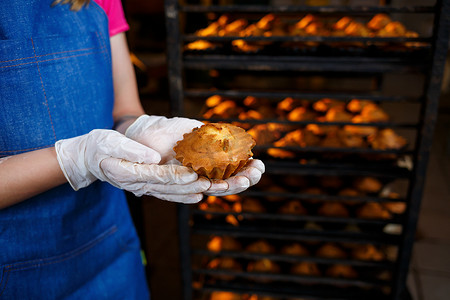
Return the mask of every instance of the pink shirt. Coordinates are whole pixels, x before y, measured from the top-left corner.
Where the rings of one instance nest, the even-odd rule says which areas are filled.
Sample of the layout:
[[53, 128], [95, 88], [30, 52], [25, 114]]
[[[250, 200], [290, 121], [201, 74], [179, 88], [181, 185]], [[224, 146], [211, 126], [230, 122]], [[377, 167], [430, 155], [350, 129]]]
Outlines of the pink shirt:
[[129, 26], [125, 18], [121, 0], [94, 0], [99, 6], [103, 8], [107, 15], [109, 20], [109, 30], [110, 36], [112, 36], [125, 31], [129, 29]]

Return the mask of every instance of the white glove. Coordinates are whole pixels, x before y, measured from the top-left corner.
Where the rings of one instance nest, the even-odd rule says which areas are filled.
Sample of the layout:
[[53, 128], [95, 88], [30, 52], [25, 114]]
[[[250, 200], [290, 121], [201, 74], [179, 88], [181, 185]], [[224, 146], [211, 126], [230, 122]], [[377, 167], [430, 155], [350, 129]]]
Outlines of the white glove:
[[158, 152], [161, 156], [161, 163], [165, 163], [175, 158], [175, 153], [173, 149], [177, 141], [183, 139], [183, 135], [190, 132], [195, 128], [205, 124], [197, 120], [177, 117], [173, 118], [168, 118], [160, 116], [156, 116], [142, 115], [133, 123], [129, 126], [125, 133], [126, 136], [140, 143], [149, 147]]
[[[161, 155], [161, 162], [165, 163], [169, 161], [173, 161], [175, 157], [175, 153], [173, 149], [177, 141], [181, 140], [184, 134], [191, 132], [194, 128], [202, 126], [202, 122], [192, 119], [176, 117], [174, 118], [167, 118], [159, 116], [155, 116], [143, 115], [137, 119], [134, 123], [129, 126], [125, 133], [126, 136], [155, 150]], [[258, 182], [265, 170], [263, 162], [254, 158], [237, 174], [225, 180], [212, 180], [212, 184], [209, 190], [204, 194], [213, 195], [226, 195], [239, 193]]]
[[211, 184], [207, 179], [201, 178], [189, 168], [175, 165], [157, 165], [161, 158], [157, 152], [136, 142], [113, 130], [94, 130], [89, 133], [81, 136], [56, 142], [55, 147], [59, 164], [65, 176], [74, 190], [86, 187], [97, 179], [108, 182], [114, 186], [132, 192], [137, 196], [150, 195], [166, 200], [185, 203], [196, 203], [202, 199], [202, 193], [209, 188]]
[[210, 189], [203, 194], [214, 196], [223, 196], [227, 195], [236, 194], [244, 191], [248, 188], [258, 183], [262, 175], [265, 171], [265, 167], [264, 163], [260, 160], [256, 159], [250, 159], [249, 161], [236, 175], [224, 180], [213, 180]]

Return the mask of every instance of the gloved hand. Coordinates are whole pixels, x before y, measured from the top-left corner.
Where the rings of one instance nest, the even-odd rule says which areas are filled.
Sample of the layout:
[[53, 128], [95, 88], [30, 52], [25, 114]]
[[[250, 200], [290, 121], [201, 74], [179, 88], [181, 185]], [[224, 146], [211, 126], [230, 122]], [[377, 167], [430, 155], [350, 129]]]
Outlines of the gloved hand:
[[[165, 163], [169, 161], [173, 162], [175, 155], [173, 148], [176, 144], [176, 142], [182, 139], [184, 134], [191, 132], [194, 128], [202, 126], [202, 122], [192, 119], [176, 117], [174, 118], [167, 118], [159, 116], [142, 115], [134, 123], [129, 126], [125, 133], [126, 136], [155, 150], [161, 155], [161, 162]], [[264, 164], [260, 160], [252, 159], [239, 173], [225, 180], [212, 180], [212, 185], [205, 194], [212, 195], [226, 195], [239, 193], [258, 182], [265, 170]]]
[[175, 158], [175, 153], [173, 149], [177, 141], [183, 139], [183, 135], [190, 132], [195, 128], [205, 124], [197, 120], [177, 117], [172, 118], [168, 118], [161, 116], [156, 116], [142, 115], [133, 123], [129, 126], [125, 133], [127, 137], [149, 147], [158, 152], [161, 156], [161, 163], [165, 163]]
[[244, 191], [248, 188], [258, 183], [262, 175], [265, 171], [265, 167], [264, 163], [260, 160], [256, 159], [250, 159], [248, 163], [235, 175], [227, 179], [223, 180], [212, 180], [212, 185], [204, 194], [208, 195], [217, 196], [223, 196], [227, 195], [236, 194]]
[[78, 137], [57, 141], [55, 147], [59, 164], [65, 176], [74, 190], [86, 187], [97, 179], [108, 182], [114, 186], [131, 192], [138, 196], [151, 195], [164, 200], [186, 203], [195, 203], [201, 200], [204, 192], [212, 185], [206, 178], [199, 178], [197, 174], [190, 169], [182, 166], [172, 165], [158, 165], [161, 159], [160, 153], [132, 140], [113, 130], [94, 130], [89, 133]]

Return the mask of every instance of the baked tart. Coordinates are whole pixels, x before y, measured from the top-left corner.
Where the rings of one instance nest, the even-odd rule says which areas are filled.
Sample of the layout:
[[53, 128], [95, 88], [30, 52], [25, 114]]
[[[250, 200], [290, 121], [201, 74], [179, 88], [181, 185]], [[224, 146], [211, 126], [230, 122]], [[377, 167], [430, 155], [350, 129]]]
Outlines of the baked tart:
[[185, 166], [190, 167], [198, 174], [213, 179], [225, 179], [235, 174], [244, 167], [253, 154], [251, 150], [256, 144], [252, 136], [240, 127], [224, 123], [210, 123], [194, 129], [191, 133], [184, 134], [182, 141], [178, 141], [174, 149], [176, 154], [175, 158]]

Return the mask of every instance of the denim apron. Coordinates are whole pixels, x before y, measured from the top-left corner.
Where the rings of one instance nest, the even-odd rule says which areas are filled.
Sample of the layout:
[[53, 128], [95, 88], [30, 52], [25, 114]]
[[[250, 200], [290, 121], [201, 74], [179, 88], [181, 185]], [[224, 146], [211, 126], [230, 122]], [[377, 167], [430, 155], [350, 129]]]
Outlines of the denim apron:
[[[52, 0], [16, 0], [2, 2], [0, 10], [0, 158], [52, 146], [57, 140], [82, 135], [96, 128], [112, 128], [112, 118], [113, 92], [111, 62], [107, 17], [102, 9], [92, 1], [88, 6], [77, 12], [70, 11], [68, 5], [51, 6]], [[98, 181], [76, 193], [66, 184], [10, 207], [0, 210], [0, 299], [148, 299], [149, 295], [140, 254], [140, 244], [129, 213], [124, 193], [108, 184]]]

